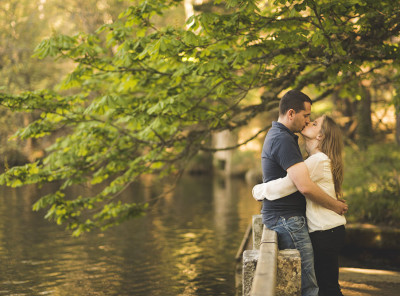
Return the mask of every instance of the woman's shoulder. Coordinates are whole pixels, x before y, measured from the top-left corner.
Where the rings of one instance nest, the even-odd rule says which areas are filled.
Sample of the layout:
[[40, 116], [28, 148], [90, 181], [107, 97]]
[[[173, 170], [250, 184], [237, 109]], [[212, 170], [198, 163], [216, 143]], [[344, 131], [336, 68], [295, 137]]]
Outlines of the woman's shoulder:
[[311, 162], [312, 161], [323, 161], [330, 160], [328, 156], [324, 153], [322, 152], [318, 152], [308, 157], [307, 160]]

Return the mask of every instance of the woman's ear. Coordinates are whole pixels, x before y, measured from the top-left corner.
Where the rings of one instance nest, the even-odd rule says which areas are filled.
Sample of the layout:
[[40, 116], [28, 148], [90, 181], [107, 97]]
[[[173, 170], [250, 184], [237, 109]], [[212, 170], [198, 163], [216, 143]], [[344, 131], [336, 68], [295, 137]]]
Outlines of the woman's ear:
[[317, 140], [320, 141], [324, 138], [324, 135], [321, 133], [319, 133], [316, 137]]

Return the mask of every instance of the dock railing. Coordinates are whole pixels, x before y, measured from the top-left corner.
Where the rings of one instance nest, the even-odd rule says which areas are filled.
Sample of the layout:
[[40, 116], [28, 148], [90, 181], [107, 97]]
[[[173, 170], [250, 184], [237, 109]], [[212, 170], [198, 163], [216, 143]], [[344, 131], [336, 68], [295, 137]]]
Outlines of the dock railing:
[[[243, 250], [242, 287], [242, 296], [301, 296], [301, 262], [298, 250], [278, 250], [278, 241], [276, 232], [268, 229], [262, 224], [261, 215], [253, 215], [251, 231], [253, 239], [251, 245], [252, 249]], [[250, 234], [247, 230], [248, 235]]]

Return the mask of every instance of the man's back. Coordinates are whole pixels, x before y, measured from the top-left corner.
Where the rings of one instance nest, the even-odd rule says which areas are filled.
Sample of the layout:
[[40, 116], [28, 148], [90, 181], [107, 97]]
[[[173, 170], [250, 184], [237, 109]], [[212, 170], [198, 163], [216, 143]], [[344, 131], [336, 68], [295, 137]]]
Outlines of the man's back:
[[[297, 142], [298, 137], [282, 124], [278, 122], [273, 122], [272, 127], [266, 136], [262, 152], [262, 160], [263, 181], [266, 182], [280, 178], [285, 177], [287, 173], [286, 170], [293, 165], [303, 161], [302, 155]], [[269, 225], [270, 223], [274, 224], [277, 218], [282, 217], [287, 218], [293, 216], [304, 216], [306, 204], [304, 196], [298, 191], [281, 199], [270, 201], [264, 198], [262, 211], [264, 224]]]

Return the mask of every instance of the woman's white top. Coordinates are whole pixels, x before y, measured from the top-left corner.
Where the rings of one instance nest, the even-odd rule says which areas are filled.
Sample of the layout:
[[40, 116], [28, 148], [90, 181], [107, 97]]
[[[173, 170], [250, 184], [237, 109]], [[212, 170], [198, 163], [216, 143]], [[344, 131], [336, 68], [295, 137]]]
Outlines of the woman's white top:
[[[323, 207], [316, 203], [306, 198], [306, 215], [308, 224], [309, 232], [328, 230], [347, 223], [345, 217], [338, 214], [333, 211]], [[331, 169], [331, 162], [327, 155], [321, 152], [317, 152], [306, 159], [305, 162], [308, 168], [310, 174], [311, 180], [317, 184], [324, 191], [333, 198], [336, 199], [333, 179]], [[269, 200], [275, 200], [286, 196], [297, 191], [298, 190], [288, 175], [285, 177], [270, 181], [266, 183], [255, 185], [252, 191], [253, 196], [256, 200], [260, 201], [265, 198]]]

